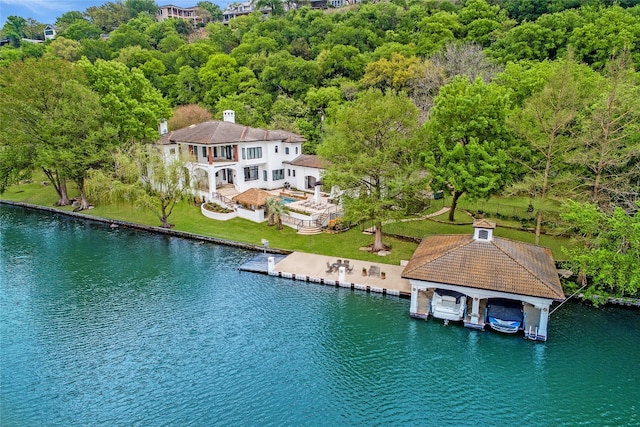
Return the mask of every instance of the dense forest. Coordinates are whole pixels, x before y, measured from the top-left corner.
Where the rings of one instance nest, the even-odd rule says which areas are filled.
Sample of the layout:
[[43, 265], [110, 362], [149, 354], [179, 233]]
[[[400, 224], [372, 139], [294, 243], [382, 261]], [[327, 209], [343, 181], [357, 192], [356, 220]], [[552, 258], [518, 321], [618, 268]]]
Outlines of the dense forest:
[[[631, 295], [640, 289], [640, 229], [638, 222], [640, 170], [640, 7], [635, 0], [556, 0], [538, 1], [518, 0], [414, 1], [363, 2], [319, 11], [306, 6], [294, 9], [279, 0], [258, 1], [274, 12], [266, 19], [258, 12], [221, 23], [220, 8], [208, 2], [197, 3], [207, 22], [194, 28], [183, 20], [154, 21], [155, 2], [147, 0], [127, 0], [63, 14], [55, 23], [58, 36], [41, 44], [23, 40], [42, 38], [43, 25], [28, 18], [9, 16], [0, 33], [6, 44], [0, 48], [0, 115], [3, 127], [0, 138], [0, 182], [5, 188], [34, 168], [42, 169], [61, 192], [65, 181], [74, 182], [82, 192], [90, 169], [109, 167], [109, 155], [121, 145], [157, 139], [157, 120], [173, 115], [170, 127], [177, 128], [211, 117], [220, 118], [223, 110], [234, 109], [238, 122], [249, 126], [290, 130], [306, 136], [305, 151], [332, 160], [327, 179], [350, 186], [347, 176], [354, 165], [372, 165], [367, 161], [390, 162], [381, 166], [376, 199], [368, 201], [370, 219], [384, 220], [390, 213], [409, 213], [420, 205], [409, 198], [417, 184], [432, 191], [443, 190], [452, 196], [451, 219], [460, 197], [476, 199], [498, 194], [528, 196], [538, 213], [536, 233], [540, 234], [546, 200], [572, 200], [564, 216], [587, 248], [573, 255], [580, 269], [611, 287]], [[390, 203], [391, 189], [392, 181], [399, 190]], [[416, 167], [426, 172], [416, 181]], [[350, 148], [361, 156], [343, 154]]]

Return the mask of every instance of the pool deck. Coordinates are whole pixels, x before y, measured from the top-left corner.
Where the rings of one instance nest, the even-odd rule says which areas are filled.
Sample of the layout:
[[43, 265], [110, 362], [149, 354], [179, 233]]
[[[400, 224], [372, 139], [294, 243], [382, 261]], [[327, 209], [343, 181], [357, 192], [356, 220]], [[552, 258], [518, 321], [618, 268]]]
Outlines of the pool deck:
[[[345, 274], [344, 281], [339, 281], [339, 271], [328, 273], [327, 263], [331, 264], [336, 262], [338, 258], [334, 257], [298, 252], [294, 252], [286, 256], [267, 254], [261, 254], [248, 262], [240, 266], [240, 270], [264, 273], [297, 280], [369, 292], [374, 292], [406, 298], [410, 298], [411, 289], [409, 280], [401, 277], [404, 266], [341, 258], [343, 261], [348, 260], [353, 269], [352, 274]], [[386, 278], [382, 280], [381, 276], [363, 276], [362, 271], [363, 267], [369, 270], [371, 266], [378, 267], [380, 272], [386, 272]], [[272, 272], [268, 273], [268, 259], [271, 255], [275, 258], [275, 267]]]

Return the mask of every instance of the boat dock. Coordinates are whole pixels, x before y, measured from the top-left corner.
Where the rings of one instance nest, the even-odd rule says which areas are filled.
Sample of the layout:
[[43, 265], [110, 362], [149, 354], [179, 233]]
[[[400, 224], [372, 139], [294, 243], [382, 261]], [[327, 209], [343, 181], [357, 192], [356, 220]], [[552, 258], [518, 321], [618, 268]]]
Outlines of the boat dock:
[[[368, 292], [373, 292], [405, 298], [410, 298], [411, 292], [411, 286], [409, 280], [401, 277], [404, 266], [349, 259], [338, 259], [334, 257], [298, 252], [294, 252], [288, 255], [262, 253], [238, 267], [242, 271], [267, 274], [300, 281], [304, 281]], [[349, 267], [350, 274], [345, 267], [342, 277], [339, 269], [335, 268], [338, 264]], [[274, 268], [269, 272], [269, 257], [274, 257]]]

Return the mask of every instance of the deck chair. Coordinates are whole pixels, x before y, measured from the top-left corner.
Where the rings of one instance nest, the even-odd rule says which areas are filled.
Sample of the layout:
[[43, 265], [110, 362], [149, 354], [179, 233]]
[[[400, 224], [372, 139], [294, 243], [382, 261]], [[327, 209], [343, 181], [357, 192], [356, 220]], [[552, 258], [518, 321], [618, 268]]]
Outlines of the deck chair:
[[327, 268], [326, 273], [332, 273], [334, 271], [334, 267], [327, 261]]

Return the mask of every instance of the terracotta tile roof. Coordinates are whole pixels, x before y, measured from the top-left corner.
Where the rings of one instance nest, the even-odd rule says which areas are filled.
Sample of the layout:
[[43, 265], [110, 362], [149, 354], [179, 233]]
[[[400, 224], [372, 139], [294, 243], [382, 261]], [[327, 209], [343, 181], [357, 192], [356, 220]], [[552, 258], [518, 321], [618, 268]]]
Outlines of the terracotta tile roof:
[[496, 227], [496, 223], [485, 219], [477, 219], [473, 221], [473, 226], [474, 228], [478, 228], [495, 229]]
[[500, 291], [516, 294], [562, 300], [564, 296], [553, 258], [549, 249], [539, 246], [495, 237], [490, 241], [474, 240], [472, 235], [441, 235], [428, 237], [423, 240], [402, 273], [403, 278], [457, 285], [481, 289]]
[[322, 160], [316, 155], [305, 155], [303, 154], [288, 162], [282, 162], [297, 166], [315, 168], [319, 169], [323, 169], [327, 167], [327, 162]]
[[262, 141], [303, 142], [307, 140], [300, 135], [280, 130], [267, 130], [250, 127], [230, 122], [213, 120], [194, 125], [171, 132], [169, 139], [173, 142], [203, 144], [213, 144]]
[[173, 132], [168, 132], [168, 133], [161, 135], [159, 141], [158, 139], [157, 144], [162, 145], [169, 145], [173, 143], [170, 139]]

